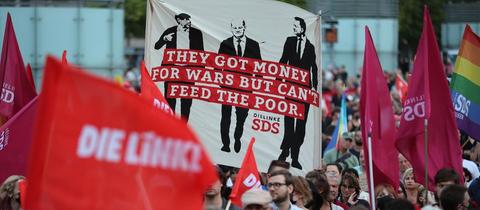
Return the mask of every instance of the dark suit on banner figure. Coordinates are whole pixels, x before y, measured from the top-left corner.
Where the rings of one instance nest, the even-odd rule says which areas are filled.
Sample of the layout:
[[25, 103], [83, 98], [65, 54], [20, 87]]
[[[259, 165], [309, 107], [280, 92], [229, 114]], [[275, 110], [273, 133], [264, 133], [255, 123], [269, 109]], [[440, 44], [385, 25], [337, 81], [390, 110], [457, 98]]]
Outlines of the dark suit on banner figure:
[[[231, 21], [231, 28], [233, 36], [221, 42], [218, 54], [225, 54], [233, 56], [237, 56], [250, 58], [261, 59], [260, 47], [258, 43], [252, 39], [248, 38], [245, 34], [246, 25], [244, 20]], [[232, 106], [228, 105], [222, 105], [221, 112], [222, 112], [220, 126], [222, 143], [223, 143], [221, 150], [225, 152], [230, 152], [230, 126], [231, 122]], [[247, 108], [235, 107], [236, 123], [234, 134], [235, 143], [234, 144], [234, 150], [238, 153], [241, 148], [241, 139], [243, 132], [245, 120], [247, 119], [249, 109]], [[244, 75], [253, 76], [250, 74], [246, 74]], [[242, 90], [236, 89], [237, 92]], [[221, 88], [230, 89], [225, 87]]]
[[[190, 15], [183, 13], [181, 13], [175, 16], [178, 25], [166, 29], [164, 33], [160, 36], [159, 40], [155, 44], [155, 49], [159, 50], [166, 44], [166, 48], [173, 49], [179, 49], [204, 50], [202, 32], [199, 30], [191, 27]], [[188, 121], [190, 110], [192, 103], [192, 99], [180, 99], [181, 103], [181, 117]], [[176, 98], [170, 98], [168, 95], [168, 83], [170, 82], [165, 82], [165, 97], [169, 105], [174, 112], [175, 110], [176, 102]], [[186, 84], [195, 84], [193, 83], [183, 83]]]
[[[310, 42], [305, 35], [306, 25], [304, 19], [297, 17], [294, 18], [293, 30], [296, 36], [288, 37], [285, 42], [282, 56], [279, 62], [301, 68], [309, 71], [311, 76], [308, 88], [316, 90], [318, 84], [316, 58], [314, 46]], [[292, 162], [291, 166], [302, 170], [302, 167], [298, 160], [301, 145], [303, 144], [305, 135], [306, 123], [310, 105], [307, 103], [301, 102], [305, 107], [304, 118], [303, 120], [285, 116], [284, 119], [284, 135], [281, 146], [282, 151], [278, 159], [281, 160], [285, 160], [291, 154]]]

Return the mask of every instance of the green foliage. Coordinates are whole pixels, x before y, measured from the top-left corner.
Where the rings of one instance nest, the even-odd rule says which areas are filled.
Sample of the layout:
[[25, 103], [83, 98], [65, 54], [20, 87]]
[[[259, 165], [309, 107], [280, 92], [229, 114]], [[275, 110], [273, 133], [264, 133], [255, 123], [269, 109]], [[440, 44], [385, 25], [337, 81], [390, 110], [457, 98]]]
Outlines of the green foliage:
[[147, 1], [145, 0], [125, 0], [125, 6], [124, 4], [125, 12], [125, 36], [130, 38], [131, 37], [144, 37], [145, 35], [146, 17], [146, 5]]
[[306, 1], [304, 0], [279, 0], [277, 1], [285, 2], [290, 4], [295, 5], [304, 9], [306, 9]]
[[441, 24], [444, 19], [444, 5], [446, 2], [446, 0], [400, 0], [399, 9], [399, 40], [400, 50], [403, 52], [408, 52], [409, 55], [413, 55], [415, 53], [422, 30], [423, 22], [423, 12], [424, 4], [428, 6], [430, 12], [430, 16], [437, 36], [437, 41], [441, 41]]

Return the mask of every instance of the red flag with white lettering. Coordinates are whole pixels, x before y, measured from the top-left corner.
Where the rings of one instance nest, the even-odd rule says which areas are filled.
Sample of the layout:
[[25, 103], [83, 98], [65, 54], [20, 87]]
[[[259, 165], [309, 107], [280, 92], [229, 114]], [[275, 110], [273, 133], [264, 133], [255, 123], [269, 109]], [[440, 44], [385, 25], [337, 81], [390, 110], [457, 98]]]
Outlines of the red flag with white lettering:
[[462, 175], [462, 154], [450, 91], [444, 70], [443, 65], [434, 30], [427, 7], [425, 6], [423, 20], [423, 28], [416, 55], [413, 67], [413, 72], [402, 114], [400, 126], [398, 130], [395, 144], [399, 152], [402, 153], [411, 164], [415, 173], [415, 180], [420, 183], [425, 183], [425, 154], [424, 150], [426, 146], [424, 142], [425, 128], [425, 119], [428, 119], [428, 126], [427, 130], [428, 138], [428, 180], [429, 184], [428, 189], [433, 191], [435, 189], [434, 178], [435, 174], [442, 168], [452, 168], [456, 170], [458, 174]]
[[0, 81], [3, 81], [1, 98], [0, 103], [0, 114], [8, 118], [10, 118], [27, 104], [37, 95], [35, 90], [31, 85], [28, 78], [23, 60], [16, 37], [12, 21], [10, 14], [8, 14], [5, 29], [4, 39], [3, 42], [0, 69]]
[[257, 167], [253, 150], [253, 145], [255, 142], [255, 138], [252, 137], [248, 147], [243, 161], [240, 169], [236, 177], [235, 182], [230, 195], [230, 198], [233, 204], [237, 206], [242, 207], [241, 196], [242, 198], [243, 193], [254, 187], [260, 187], [261, 183], [260, 182], [260, 178]]
[[0, 180], [4, 180], [11, 175], [19, 175], [26, 176], [28, 158], [32, 141], [32, 136], [35, 113], [36, 111], [37, 97], [32, 100], [4, 124], [0, 128]]
[[147, 70], [143, 61], [141, 63], [141, 95], [147, 98], [151, 101], [152, 101], [154, 106], [164, 111], [173, 115], [174, 115], [173, 111], [172, 110], [168, 104], [166, 100], [153, 81], [150, 76], [150, 75]]
[[40, 98], [34, 132], [35, 139], [33, 142], [28, 174], [29, 179], [26, 199], [26, 209], [42, 210], [47, 209], [99, 209], [103, 210], [158, 209], [202, 209], [203, 193], [217, 178], [216, 171], [203, 147], [186, 123], [151, 106], [150, 101], [109, 81], [93, 76], [86, 72], [64, 64], [49, 56], [46, 62], [45, 75]]

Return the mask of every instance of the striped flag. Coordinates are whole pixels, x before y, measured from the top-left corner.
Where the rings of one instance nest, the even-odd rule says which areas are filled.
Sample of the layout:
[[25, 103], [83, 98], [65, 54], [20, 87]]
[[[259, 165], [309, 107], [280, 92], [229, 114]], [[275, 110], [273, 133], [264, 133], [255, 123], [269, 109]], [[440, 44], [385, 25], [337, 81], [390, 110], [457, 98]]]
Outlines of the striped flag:
[[340, 137], [343, 133], [348, 131], [347, 124], [347, 112], [346, 105], [345, 94], [342, 94], [341, 105], [341, 107], [338, 122], [337, 120], [337, 125], [332, 136], [332, 138], [324, 151], [328, 151], [334, 148], [339, 149], [339, 143], [340, 143], [339, 139]]
[[454, 71], [451, 82], [451, 92], [458, 128], [466, 133], [470, 136], [480, 142], [480, 96], [478, 93], [480, 90], [480, 37], [473, 32], [468, 24], [465, 29], [463, 38], [457, 58]]

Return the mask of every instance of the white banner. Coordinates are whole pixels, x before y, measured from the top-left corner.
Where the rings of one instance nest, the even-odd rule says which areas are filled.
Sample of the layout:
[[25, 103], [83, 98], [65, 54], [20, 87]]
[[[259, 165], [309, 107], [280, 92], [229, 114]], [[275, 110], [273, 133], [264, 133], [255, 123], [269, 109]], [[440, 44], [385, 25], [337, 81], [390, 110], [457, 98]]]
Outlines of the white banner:
[[271, 160], [283, 159], [291, 163], [293, 173], [302, 174], [319, 166], [321, 140], [320, 131], [321, 125], [319, 105], [320, 99], [320, 41], [320, 17], [302, 9], [282, 2], [266, 0], [181, 0], [148, 0], [147, 15], [145, 58], [146, 67], [171, 106], [177, 114], [185, 118], [203, 142], [214, 161], [219, 164], [240, 167], [251, 137], [257, 138], [254, 150], [259, 170], [265, 173]]

